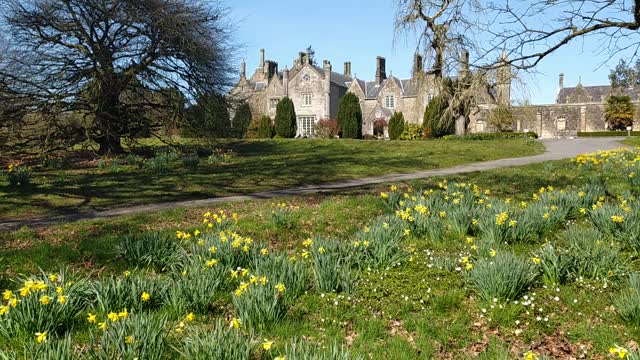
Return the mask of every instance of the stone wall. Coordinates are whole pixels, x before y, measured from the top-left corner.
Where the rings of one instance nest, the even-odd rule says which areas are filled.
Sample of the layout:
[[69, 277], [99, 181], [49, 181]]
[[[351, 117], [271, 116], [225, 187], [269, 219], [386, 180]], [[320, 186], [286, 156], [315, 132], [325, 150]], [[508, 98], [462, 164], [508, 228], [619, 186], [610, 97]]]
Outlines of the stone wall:
[[[576, 136], [578, 132], [594, 132], [607, 130], [604, 115], [605, 103], [572, 103], [566, 104], [534, 105], [523, 107], [514, 107], [514, 113], [516, 120], [513, 130], [519, 132], [534, 131], [542, 138], [567, 137]], [[474, 133], [494, 131], [487, 121], [491, 107], [485, 106], [477, 110], [471, 117], [468, 131]], [[640, 111], [636, 111], [634, 123], [634, 128], [638, 130], [640, 121]], [[635, 102], [636, 106], [640, 109], [640, 102]]]

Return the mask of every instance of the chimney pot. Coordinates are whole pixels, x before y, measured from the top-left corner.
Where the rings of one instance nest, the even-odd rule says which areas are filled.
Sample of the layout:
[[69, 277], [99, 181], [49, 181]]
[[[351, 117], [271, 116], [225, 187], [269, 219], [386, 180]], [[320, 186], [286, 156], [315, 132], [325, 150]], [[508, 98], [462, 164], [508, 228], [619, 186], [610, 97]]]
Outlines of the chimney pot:
[[344, 65], [344, 75], [347, 76], [351, 77], [351, 62], [345, 62]]
[[564, 73], [560, 73], [559, 76], [559, 89], [563, 89], [564, 87]]
[[265, 62], [265, 49], [261, 49], [260, 52], [260, 68], [264, 68]]

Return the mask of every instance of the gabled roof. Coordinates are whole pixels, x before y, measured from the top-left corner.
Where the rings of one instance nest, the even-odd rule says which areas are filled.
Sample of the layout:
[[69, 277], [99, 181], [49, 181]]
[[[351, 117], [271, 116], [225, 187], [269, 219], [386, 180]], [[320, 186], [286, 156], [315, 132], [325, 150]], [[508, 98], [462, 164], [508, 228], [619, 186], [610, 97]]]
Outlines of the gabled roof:
[[[633, 88], [613, 89], [610, 85], [590, 86], [585, 86], [579, 84], [575, 87], [566, 87], [560, 90], [557, 97], [556, 102], [560, 104], [576, 102], [605, 102], [610, 95], [614, 93], [619, 93], [630, 96], [632, 100], [640, 100], [640, 88]], [[587, 100], [585, 101], [576, 101], [578, 100]]]
[[365, 99], [376, 99], [380, 91], [386, 84], [390, 79], [394, 79], [400, 86], [402, 95], [406, 97], [415, 97], [417, 94], [417, 89], [416, 82], [411, 79], [399, 79], [392, 76], [387, 79], [383, 80], [381, 84], [377, 85], [374, 81], [361, 82], [361, 86], [365, 92]]

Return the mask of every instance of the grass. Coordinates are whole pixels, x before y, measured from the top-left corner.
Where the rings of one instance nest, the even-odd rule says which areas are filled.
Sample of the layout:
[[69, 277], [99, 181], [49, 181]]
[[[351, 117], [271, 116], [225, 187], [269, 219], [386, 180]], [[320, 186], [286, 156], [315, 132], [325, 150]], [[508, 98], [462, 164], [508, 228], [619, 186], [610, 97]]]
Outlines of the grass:
[[[400, 266], [374, 270], [363, 269], [359, 276], [357, 290], [351, 295], [311, 291], [299, 297], [282, 322], [260, 331], [260, 337], [275, 340], [273, 352], [283, 352], [289, 338], [302, 337], [330, 348], [334, 342], [343, 343], [354, 353], [375, 359], [449, 358], [454, 359], [521, 359], [526, 351], [545, 352], [553, 358], [571, 357], [580, 358], [584, 350], [587, 358], [604, 359], [613, 344], [624, 345], [640, 336], [640, 326], [622, 323], [613, 307], [613, 300], [626, 286], [626, 279], [601, 281], [583, 280], [555, 286], [538, 284], [525, 292], [535, 305], [531, 313], [522, 305], [480, 298], [456, 270], [461, 255], [469, 251], [465, 241], [449, 234], [437, 243], [411, 236], [406, 242], [413, 250], [411, 259]], [[18, 273], [33, 273], [39, 268], [52, 272], [65, 265], [95, 277], [99, 274], [121, 274], [130, 267], [124, 259], [115, 255], [120, 241], [125, 235], [155, 232], [175, 236], [176, 229], [191, 230], [201, 225], [201, 213], [223, 209], [241, 214], [238, 225], [243, 235], [268, 243], [270, 248], [291, 252], [297, 250], [304, 239], [328, 236], [345, 241], [354, 238], [373, 219], [389, 211], [378, 194], [389, 189], [390, 183], [333, 194], [316, 194], [278, 199], [221, 204], [215, 208], [171, 210], [99, 221], [84, 221], [41, 229], [26, 228], [0, 235], [1, 289], [16, 286], [6, 280]], [[436, 189], [443, 180], [475, 183], [481, 188], [490, 190], [492, 197], [526, 202], [544, 185], [558, 189], [586, 184], [592, 174], [577, 171], [571, 161], [555, 161], [526, 166], [415, 181], [398, 185], [401, 189]], [[282, 201], [294, 208], [287, 223], [274, 223], [272, 213]], [[616, 176], [606, 180], [610, 199], [629, 190], [625, 182]], [[527, 258], [542, 245], [542, 241], [536, 244], [519, 244], [510, 246], [516, 254]], [[637, 256], [625, 252], [631, 271], [640, 268]], [[208, 330], [217, 320], [205, 316], [197, 324]], [[548, 239], [565, 246], [562, 237], [551, 233]], [[83, 341], [82, 329], [73, 336], [76, 341]], [[230, 310], [220, 308], [213, 318]], [[0, 349], [11, 345], [0, 339]]]
[[385, 141], [315, 140], [226, 141], [215, 145], [183, 146], [185, 153], [196, 150], [208, 152], [216, 148], [231, 150], [237, 155], [228, 163], [208, 163], [204, 157], [195, 168], [176, 160], [168, 167], [153, 171], [126, 164], [114, 165], [108, 160], [89, 161], [68, 155], [48, 167], [36, 162], [33, 166], [32, 185], [23, 188], [10, 186], [4, 179], [0, 179], [0, 220], [16, 219], [105, 209], [152, 203], [253, 193], [264, 190], [285, 188], [395, 173], [407, 173], [507, 157], [516, 157], [538, 154], [543, 151], [543, 144], [530, 140], [463, 141], [458, 140], [408, 141]]
[[640, 146], [640, 137], [631, 137], [623, 141], [624, 144], [632, 146]]

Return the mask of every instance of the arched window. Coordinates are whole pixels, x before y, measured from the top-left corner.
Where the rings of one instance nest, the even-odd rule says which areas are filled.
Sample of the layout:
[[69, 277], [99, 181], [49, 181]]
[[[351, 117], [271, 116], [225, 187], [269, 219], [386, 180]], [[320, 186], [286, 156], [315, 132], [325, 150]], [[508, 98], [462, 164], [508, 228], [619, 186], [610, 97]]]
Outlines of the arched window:
[[556, 119], [556, 127], [557, 131], [565, 131], [566, 129], [566, 120], [564, 117], [560, 117]]

